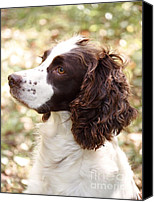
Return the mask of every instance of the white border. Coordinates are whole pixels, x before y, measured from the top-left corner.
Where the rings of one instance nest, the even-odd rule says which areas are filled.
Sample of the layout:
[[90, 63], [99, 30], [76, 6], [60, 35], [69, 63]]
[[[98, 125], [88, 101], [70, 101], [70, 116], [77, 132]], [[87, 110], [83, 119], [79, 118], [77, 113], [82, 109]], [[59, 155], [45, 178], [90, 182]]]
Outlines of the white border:
[[[17, 194], [13, 194], [1, 193], [0, 196], [0, 201], [10, 202], [19, 201], [25, 202], [33, 200], [34, 201], [35, 200], [38, 202], [42, 202], [43, 199], [46, 202], [50, 201], [51, 202], [52, 200], [54, 201], [73, 202], [79, 202], [83, 201], [85, 202], [89, 202], [89, 200], [93, 202], [100, 200], [102, 200], [101, 199], [89, 198], [81, 198], [73, 197], [49, 196], [33, 195]], [[84, 3], [88, 3], [107, 2], [115, 2], [118, 0], [51, 0], [39, 0], [35, 1], [27, 0], [1, 0], [0, 4], [0, 8], [15, 7], [22, 7], [33, 6], [50, 5], [69, 4]], [[154, 3], [154, 1], [152, 0], [146, 0], [146, 2], [148, 2], [153, 5]], [[149, 199], [145, 201], [152, 202], [154, 197], [149, 198], [151, 199]], [[103, 201], [114, 201], [111, 199], [102, 199]], [[118, 202], [121, 202], [121, 200], [115, 200]], [[122, 201], [126, 202], [129, 200], [123, 200]], [[119, 0], [122, 1], [127, 1], [125, 0]]]
[[[27, 0], [1, 0], [0, 6], [1, 8], [12, 7], [19, 7], [34, 6], [51, 5], [69, 4], [73, 4], [86, 3], [95, 3], [99, 2], [97, 3], [106, 2], [113, 2], [117, 0], [51, 0], [53, 1], [49, 0], [39, 0], [35, 1]], [[122, 1], [127, 1], [125, 0], [119, 0]], [[132, 0], [127, 0], [130, 1], [134, 1]], [[147, 0], [149, 1], [151, 0]]]

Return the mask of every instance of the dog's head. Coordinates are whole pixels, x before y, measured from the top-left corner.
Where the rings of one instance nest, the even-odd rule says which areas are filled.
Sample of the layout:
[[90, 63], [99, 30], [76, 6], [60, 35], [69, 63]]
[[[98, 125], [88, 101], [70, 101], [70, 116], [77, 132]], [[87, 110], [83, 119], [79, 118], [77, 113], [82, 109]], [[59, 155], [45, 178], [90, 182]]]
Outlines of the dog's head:
[[111, 140], [113, 131], [119, 133], [123, 128], [127, 126], [136, 115], [136, 110], [129, 105], [128, 98], [130, 92], [128, 83], [126, 78], [122, 71], [124, 65], [121, 57], [103, 49], [96, 48], [89, 44], [87, 38], [77, 36], [60, 43], [52, 49], [45, 52], [42, 58], [43, 59], [41, 65], [33, 69], [18, 72], [9, 76], [10, 91], [13, 97], [28, 107], [37, 111], [38, 113], [47, 114], [53, 111], [59, 111], [66, 110], [71, 112], [72, 128], [72, 132], [76, 141], [80, 144], [82, 148], [93, 149], [97, 149], [104, 143], [105, 139]]

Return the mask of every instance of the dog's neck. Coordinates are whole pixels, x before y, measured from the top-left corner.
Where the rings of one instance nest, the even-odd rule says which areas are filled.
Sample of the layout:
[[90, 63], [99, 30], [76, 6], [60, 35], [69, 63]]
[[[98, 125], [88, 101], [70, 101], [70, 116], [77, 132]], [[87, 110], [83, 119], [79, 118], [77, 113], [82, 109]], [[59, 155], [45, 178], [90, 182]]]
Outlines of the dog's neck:
[[61, 111], [57, 112], [51, 112], [51, 114], [47, 121], [44, 123], [40, 124], [39, 131], [42, 133], [40, 134], [49, 138], [53, 138], [60, 134], [61, 132], [61, 135], [65, 135], [65, 134], [70, 132], [71, 131], [72, 123], [70, 117], [70, 112], [66, 111]]
[[54, 163], [55, 164], [61, 162], [71, 156], [75, 159], [79, 158], [79, 156], [85, 151], [81, 149], [80, 145], [77, 144], [71, 131], [72, 123], [71, 119], [70, 118], [70, 113], [65, 111], [61, 111], [59, 112], [52, 112], [51, 115], [48, 120], [44, 123], [40, 124], [39, 129], [39, 134], [41, 135], [41, 139], [40, 148], [41, 152], [40, 152], [42, 156], [38, 158], [42, 158], [43, 162], [47, 161], [46, 162], [47, 166], [49, 166]]
[[[107, 141], [106, 140], [105, 146], [95, 151], [96, 150], [92, 150], [82, 149], [81, 147], [75, 140], [71, 130], [72, 126], [72, 122], [70, 118], [70, 112], [65, 111], [62, 111], [58, 112], [52, 112], [51, 115], [48, 120], [44, 123], [40, 124], [39, 129], [39, 133], [41, 136], [40, 146], [40, 150], [38, 158], [40, 163], [42, 162], [44, 164], [43, 167], [48, 167], [52, 165], [59, 165], [67, 161], [68, 165], [70, 165], [70, 161], [73, 165], [73, 163], [77, 162], [85, 156], [90, 155], [90, 156], [97, 155], [98, 152], [102, 150], [104, 155], [106, 155], [107, 148], [113, 149], [113, 147], [117, 147], [118, 145], [117, 140], [115, 137], [111, 142]], [[69, 160], [72, 159], [71, 161]]]

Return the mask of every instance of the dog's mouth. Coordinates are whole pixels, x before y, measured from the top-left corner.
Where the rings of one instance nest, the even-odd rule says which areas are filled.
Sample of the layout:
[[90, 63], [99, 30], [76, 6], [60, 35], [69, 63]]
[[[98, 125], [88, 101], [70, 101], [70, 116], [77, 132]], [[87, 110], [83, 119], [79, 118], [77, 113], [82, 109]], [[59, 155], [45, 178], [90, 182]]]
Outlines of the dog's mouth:
[[20, 98], [20, 88], [15, 87], [11, 87], [10, 89], [10, 93], [16, 102], [22, 104], [22, 105], [27, 107], [27, 108], [31, 109], [25, 101], [24, 103], [24, 100]]
[[[22, 76], [16, 74], [12, 74], [8, 76], [8, 83], [10, 87], [10, 93], [15, 100], [15, 101], [19, 102], [20, 104], [22, 104], [27, 107], [27, 108], [32, 109], [38, 112], [38, 113], [43, 114], [42, 119], [43, 122], [46, 122], [49, 118], [50, 117], [50, 110], [47, 108], [47, 104], [44, 110], [44, 107], [42, 108], [42, 107], [39, 107], [39, 108], [30, 107], [26, 102], [24, 98], [25, 98], [25, 96], [23, 96], [25, 91], [28, 91], [27, 89], [23, 87], [23, 83], [24, 83]], [[30, 92], [33, 94], [33, 96], [31, 95], [31, 96], [29, 96], [27, 95], [28, 99], [30, 99], [30, 100], [34, 100], [35, 98], [34, 98], [34, 94], [35, 94], [34, 91], [32, 88], [31, 91], [29, 91], [29, 94]], [[33, 92], [31, 92], [33, 90]], [[26, 83], [26, 82], [25, 82]]]
[[9, 75], [8, 78], [8, 83], [10, 87], [10, 93], [15, 100], [18, 101], [23, 104], [26, 105], [20, 98], [20, 94], [21, 88], [22, 77], [18, 75], [12, 74], [13, 75]]
[[43, 122], [46, 122], [49, 118], [51, 114], [51, 112], [46, 112], [48, 113], [43, 114], [42, 119]]
[[8, 76], [8, 83], [10, 87], [10, 93], [14, 99], [18, 102], [22, 104], [28, 108], [30, 108], [28, 104], [26, 103], [22, 97], [22, 92], [21, 94], [22, 90], [24, 93], [25, 89], [22, 86], [23, 81], [22, 76], [16, 74], [12, 74]]

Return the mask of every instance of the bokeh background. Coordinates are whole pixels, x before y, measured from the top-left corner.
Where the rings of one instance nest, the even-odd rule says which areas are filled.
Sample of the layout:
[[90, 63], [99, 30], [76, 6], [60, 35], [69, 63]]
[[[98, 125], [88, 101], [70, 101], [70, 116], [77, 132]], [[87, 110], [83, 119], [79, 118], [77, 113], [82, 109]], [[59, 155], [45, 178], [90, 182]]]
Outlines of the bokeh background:
[[130, 101], [134, 107], [139, 111], [138, 116], [136, 120], [119, 135], [119, 144], [126, 153], [135, 175], [134, 180], [141, 191], [142, 187], [142, 1], [129, 2], [90, 4], [59, 6], [37, 7], [21, 8], [1, 9], [1, 16], [1, 87], [1, 113], [2, 117], [1, 122], [1, 140], [1, 192], [21, 193], [26, 187], [28, 174], [32, 164], [30, 160], [32, 156], [33, 147], [35, 146], [35, 139], [37, 135], [34, 132], [35, 124], [41, 122], [41, 115], [38, 115], [36, 112], [16, 103], [11, 99], [7, 79], [8, 75], [14, 72], [35, 67], [41, 62], [40, 57], [46, 49], [50, 49], [55, 41], [63, 40], [77, 34], [82, 34], [89, 37], [98, 44], [102, 44], [127, 56], [129, 62], [125, 70], [126, 75], [131, 84], [132, 94]]

